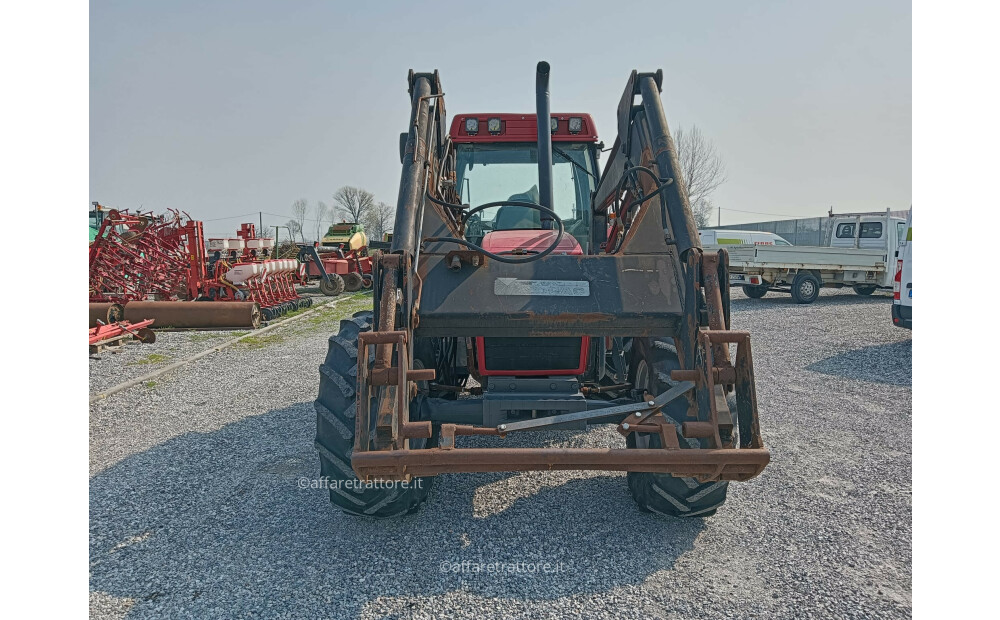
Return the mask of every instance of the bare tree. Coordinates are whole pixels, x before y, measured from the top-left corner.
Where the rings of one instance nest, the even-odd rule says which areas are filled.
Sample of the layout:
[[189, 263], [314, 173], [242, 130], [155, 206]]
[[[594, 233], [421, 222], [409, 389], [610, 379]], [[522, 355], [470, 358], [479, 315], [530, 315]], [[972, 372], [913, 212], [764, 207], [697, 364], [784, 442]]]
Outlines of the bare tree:
[[700, 228], [709, 225], [714, 207], [710, 199], [713, 192], [726, 181], [726, 172], [724, 163], [712, 142], [703, 135], [697, 126], [692, 126], [690, 132], [680, 127], [674, 133], [674, 140], [680, 162], [680, 166], [687, 188], [689, 200], [697, 224]]
[[322, 201], [318, 201], [315, 208], [316, 240], [320, 240], [325, 232], [324, 228], [329, 212], [329, 207]]
[[[302, 236], [302, 224], [294, 219], [290, 219], [286, 224], [287, 228], [289, 229], [290, 235], [293, 241], [296, 235]], [[304, 238], [303, 241], [304, 244]]]
[[337, 190], [333, 197], [335, 208], [337, 215], [348, 221], [356, 223], [363, 223], [366, 213], [374, 206], [374, 195], [366, 190], [351, 186], [344, 186]]
[[304, 199], [297, 199], [292, 206], [292, 213], [294, 220], [297, 224], [297, 231], [303, 243], [305, 243], [304, 232], [305, 222], [308, 211], [308, 202]]
[[378, 202], [371, 207], [366, 214], [363, 223], [370, 240], [382, 240], [384, 233], [391, 232], [394, 222], [395, 211], [392, 206], [384, 202]]

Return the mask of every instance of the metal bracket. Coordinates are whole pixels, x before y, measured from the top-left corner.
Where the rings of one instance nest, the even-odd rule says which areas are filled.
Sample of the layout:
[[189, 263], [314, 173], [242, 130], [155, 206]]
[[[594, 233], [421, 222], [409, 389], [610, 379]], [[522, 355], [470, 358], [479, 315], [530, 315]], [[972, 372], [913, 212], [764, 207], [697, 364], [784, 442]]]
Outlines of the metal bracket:
[[445, 257], [445, 263], [451, 270], [456, 271], [461, 269], [463, 263], [471, 265], [473, 267], [480, 267], [486, 265], [487, 257], [480, 252], [471, 250], [454, 250], [448, 252]]
[[694, 388], [695, 384], [689, 381], [682, 381], [675, 385], [652, 400], [641, 403], [622, 405], [586, 411], [575, 412], [503, 424], [497, 426], [497, 431], [504, 433], [521, 430], [526, 430], [566, 423], [620, 415], [626, 415], [635, 414], [635, 424], [640, 423], [657, 412], [668, 403]]

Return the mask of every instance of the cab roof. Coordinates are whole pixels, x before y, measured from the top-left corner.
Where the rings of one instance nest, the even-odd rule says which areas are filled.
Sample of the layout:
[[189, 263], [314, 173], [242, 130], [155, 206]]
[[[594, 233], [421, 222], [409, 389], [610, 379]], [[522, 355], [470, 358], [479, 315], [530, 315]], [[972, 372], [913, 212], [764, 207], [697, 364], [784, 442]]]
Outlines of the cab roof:
[[[449, 135], [454, 143], [537, 142], [536, 114], [486, 113], [457, 114], [452, 120]], [[594, 121], [589, 114], [579, 113], [552, 113], [551, 117], [558, 120], [558, 128], [552, 135], [553, 142], [596, 142], [598, 138]], [[475, 134], [466, 133], [466, 121], [469, 117], [478, 119], [479, 131]], [[581, 131], [574, 133], [569, 132], [569, 121], [570, 117], [583, 119]], [[500, 131], [496, 133], [488, 132], [488, 120], [500, 118]]]

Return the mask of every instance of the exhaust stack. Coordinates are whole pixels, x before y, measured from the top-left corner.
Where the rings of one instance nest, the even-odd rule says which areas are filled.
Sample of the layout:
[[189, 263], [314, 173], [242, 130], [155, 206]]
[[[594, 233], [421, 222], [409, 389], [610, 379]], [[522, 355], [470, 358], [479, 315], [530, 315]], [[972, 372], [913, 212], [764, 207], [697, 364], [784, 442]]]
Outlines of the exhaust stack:
[[[550, 125], [549, 77], [550, 67], [547, 62], [542, 61], [537, 64], [536, 77], [536, 105], [539, 181], [539, 203], [546, 208], [553, 209], [552, 152], [552, 143]], [[541, 216], [542, 229], [552, 229], [553, 220], [543, 212]]]

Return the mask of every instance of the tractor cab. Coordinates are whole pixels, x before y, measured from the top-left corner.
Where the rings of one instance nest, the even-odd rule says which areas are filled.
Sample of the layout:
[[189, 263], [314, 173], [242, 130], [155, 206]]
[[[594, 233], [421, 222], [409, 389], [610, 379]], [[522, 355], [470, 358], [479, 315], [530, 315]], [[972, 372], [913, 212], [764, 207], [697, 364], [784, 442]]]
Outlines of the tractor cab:
[[[535, 114], [467, 114], [454, 117], [449, 135], [455, 146], [456, 189], [464, 204], [481, 204], [505, 201], [539, 203], [537, 126]], [[598, 180], [597, 154], [599, 150], [593, 118], [586, 114], [556, 114], [551, 116], [553, 209], [562, 221], [567, 234], [556, 251], [560, 253], [581, 254], [593, 253], [590, 247], [591, 198]], [[549, 246], [555, 231], [545, 229], [541, 211], [514, 204], [504, 204], [483, 211], [471, 217], [466, 226], [466, 240], [500, 253], [529, 253], [542, 250]]]
[[[542, 211], [515, 203], [540, 204], [537, 123], [535, 114], [466, 114], [453, 117], [450, 135], [455, 148], [456, 190], [463, 203], [479, 205], [496, 202], [508, 203], [489, 208], [470, 217], [466, 225], [466, 239], [495, 254], [524, 255], [538, 254], [549, 248], [558, 232], [543, 221]], [[550, 121], [552, 143], [552, 209], [562, 221], [565, 232], [554, 251], [557, 255], [591, 254], [589, 229], [592, 216], [591, 198], [599, 179], [597, 135], [593, 119], [587, 114], [553, 114]], [[589, 337], [518, 338], [481, 338], [475, 338], [476, 366], [480, 376], [572, 376], [584, 372], [588, 353]]]

